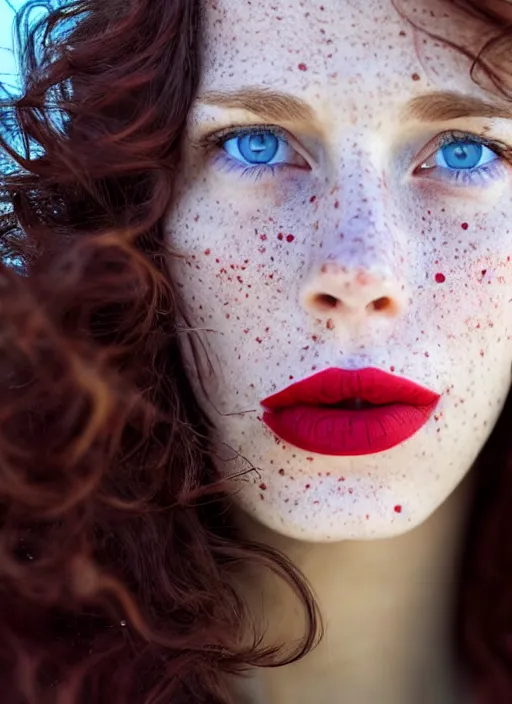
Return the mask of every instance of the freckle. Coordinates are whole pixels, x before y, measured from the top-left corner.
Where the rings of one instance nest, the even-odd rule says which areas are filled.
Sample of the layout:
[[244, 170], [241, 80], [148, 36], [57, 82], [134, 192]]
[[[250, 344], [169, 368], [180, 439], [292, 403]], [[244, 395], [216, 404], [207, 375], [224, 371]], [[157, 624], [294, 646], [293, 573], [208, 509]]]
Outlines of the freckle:
[[261, 500], [264, 501], [264, 497], [263, 494], [261, 494], [259, 495]]
[[286, 238], [286, 241], [289, 243], [293, 242], [295, 238], [294, 235], [290, 234], [288, 234]]
[[334, 328], [334, 323], [332, 319], [328, 319], [326, 322], [326, 329], [331, 330], [335, 329]]
[[278, 233], [277, 237], [279, 240], [283, 240], [283, 236], [284, 237], [283, 233], [279, 232], [281, 233]]
[[416, 72], [412, 74], [411, 77], [413, 81], [417, 81], [420, 80], [420, 75]]
[[367, 515], [365, 517], [367, 521], [369, 518], [369, 514], [365, 514]]
[[334, 208], [337, 209], [339, 208], [339, 202], [337, 199], [334, 203]]
[[429, 352], [424, 352], [424, 356], [428, 358], [430, 357]]
[[463, 222], [462, 224], [461, 222], [461, 228], [464, 230], [468, 230], [469, 224], [467, 222]]
[[316, 200], [316, 195], [312, 195], [314, 196], [311, 196], [310, 201], [310, 203], [314, 203]]
[[483, 357], [484, 357], [485, 353], [483, 349], [481, 349], [480, 352], [480, 356]]
[[314, 460], [314, 458], [312, 457], [306, 457], [306, 460], [310, 462], [313, 462]]
[[395, 505], [394, 510], [397, 513], [401, 513], [402, 511], [402, 506], [400, 505]]
[[307, 71], [307, 65], [304, 63], [299, 63], [298, 65], [298, 69], [302, 71]]
[[441, 283], [445, 282], [446, 278], [444, 274], [442, 273], [437, 273], [435, 276], [435, 280], [437, 283]]

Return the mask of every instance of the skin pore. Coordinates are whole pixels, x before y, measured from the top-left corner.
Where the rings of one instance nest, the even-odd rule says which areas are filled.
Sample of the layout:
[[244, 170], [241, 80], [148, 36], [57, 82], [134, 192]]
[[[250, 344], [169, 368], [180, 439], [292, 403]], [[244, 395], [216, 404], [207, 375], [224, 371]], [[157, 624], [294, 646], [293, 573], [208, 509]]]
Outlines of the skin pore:
[[[512, 351], [511, 285], [512, 215], [512, 118], [507, 105], [477, 86], [469, 76], [470, 62], [442, 43], [412, 29], [389, 0], [365, 3], [348, 0], [270, 2], [205, 1], [203, 74], [198, 98], [190, 116], [176, 198], [167, 222], [168, 240], [175, 253], [168, 264], [184, 300], [183, 351], [196, 396], [213, 423], [218, 466], [225, 476], [236, 475], [240, 524], [248, 535], [287, 553], [311, 582], [327, 627], [321, 646], [298, 664], [260, 673], [241, 685], [240, 697], [251, 704], [449, 704], [472, 701], [453, 658], [450, 640], [454, 575], [473, 484], [471, 469], [493, 427], [509, 392]], [[306, 452], [280, 441], [262, 422], [261, 400], [297, 381], [329, 367], [352, 369], [374, 367], [407, 378], [442, 395], [433, 415], [415, 435], [392, 449], [364, 456], [334, 457]], [[290, 593], [268, 577], [252, 574], [244, 587], [256, 612], [266, 621], [268, 642], [288, 641], [300, 632], [301, 619]], [[428, 16], [429, 27], [475, 46], [487, 30], [446, 4], [421, 0], [402, 4], [417, 17]]]

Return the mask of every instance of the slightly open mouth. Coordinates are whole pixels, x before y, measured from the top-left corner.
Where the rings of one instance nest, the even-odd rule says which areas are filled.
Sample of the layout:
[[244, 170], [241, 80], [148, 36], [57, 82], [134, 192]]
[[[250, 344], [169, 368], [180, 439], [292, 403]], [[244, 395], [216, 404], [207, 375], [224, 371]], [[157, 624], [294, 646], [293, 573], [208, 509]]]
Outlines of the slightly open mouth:
[[360, 410], [378, 407], [376, 405], [364, 400], [360, 398], [349, 398], [351, 399], [346, 399], [336, 404], [333, 404], [325, 407], [333, 409]]

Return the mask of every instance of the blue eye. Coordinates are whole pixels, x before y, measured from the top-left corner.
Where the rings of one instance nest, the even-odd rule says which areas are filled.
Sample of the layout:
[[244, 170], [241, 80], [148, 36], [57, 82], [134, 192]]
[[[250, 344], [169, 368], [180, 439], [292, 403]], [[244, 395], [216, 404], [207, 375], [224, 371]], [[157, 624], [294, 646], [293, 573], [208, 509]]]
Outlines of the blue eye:
[[437, 151], [437, 164], [444, 168], [457, 169], [475, 169], [497, 159], [498, 155], [489, 148], [482, 144], [473, 142], [456, 141], [446, 145]]
[[443, 142], [439, 148], [421, 165], [420, 170], [428, 170], [434, 173], [435, 177], [440, 180], [447, 180], [454, 183], [463, 185], [484, 184], [493, 180], [504, 173], [504, 167], [503, 160], [499, 146], [484, 142], [474, 135], [460, 136], [447, 134], [443, 138]]
[[247, 134], [227, 140], [224, 144], [224, 148], [228, 154], [235, 158], [242, 158], [249, 164], [269, 164], [278, 153], [280, 145], [278, 137], [268, 132]]
[[249, 127], [233, 130], [227, 135], [218, 139], [217, 144], [220, 149], [220, 155], [221, 165], [229, 169], [241, 169], [244, 175], [249, 175], [259, 178], [267, 173], [272, 173], [277, 169], [292, 167], [307, 168], [307, 163], [290, 144], [281, 131], [276, 128]]

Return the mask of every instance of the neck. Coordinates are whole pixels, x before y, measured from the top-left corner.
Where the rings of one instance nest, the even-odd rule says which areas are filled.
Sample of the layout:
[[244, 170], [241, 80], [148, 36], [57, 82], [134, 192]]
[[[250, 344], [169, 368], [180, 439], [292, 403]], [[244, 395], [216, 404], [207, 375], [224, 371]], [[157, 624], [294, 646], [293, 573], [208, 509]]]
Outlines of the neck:
[[[272, 545], [288, 556], [307, 578], [312, 587], [325, 623], [325, 635], [319, 646], [301, 661], [284, 667], [259, 670], [244, 686], [250, 704], [354, 704], [459, 704], [464, 701], [462, 680], [456, 672], [452, 633], [457, 566], [473, 484], [471, 472], [438, 510], [419, 527], [397, 538], [324, 544], [314, 544], [295, 541], [276, 534], [244, 516], [240, 519], [247, 536]], [[299, 635], [303, 625], [298, 614], [297, 605], [287, 588], [272, 578], [260, 576], [245, 588], [253, 608], [261, 608], [268, 640], [275, 642], [288, 642]]]

